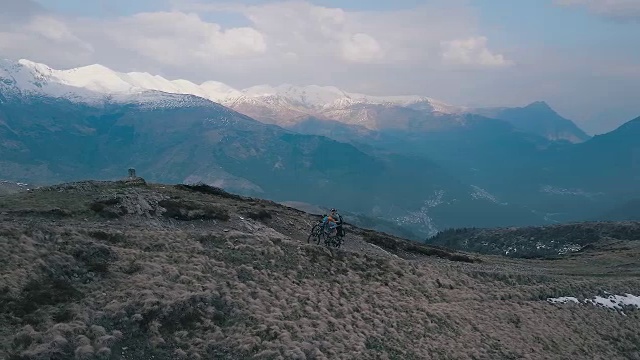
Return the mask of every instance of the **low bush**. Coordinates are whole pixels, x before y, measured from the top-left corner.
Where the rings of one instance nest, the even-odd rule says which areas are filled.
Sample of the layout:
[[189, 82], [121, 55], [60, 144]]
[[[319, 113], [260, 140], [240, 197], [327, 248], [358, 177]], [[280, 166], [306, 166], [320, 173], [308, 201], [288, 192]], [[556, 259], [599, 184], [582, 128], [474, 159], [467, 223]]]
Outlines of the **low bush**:
[[83, 263], [88, 271], [99, 273], [107, 273], [111, 263], [117, 259], [115, 252], [109, 247], [91, 242], [84, 242], [77, 245], [73, 252], [73, 256], [82, 263]]
[[392, 252], [396, 253], [400, 251], [405, 251], [411, 253], [428, 256], [435, 256], [453, 261], [473, 263], [476, 262], [480, 262], [480, 260], [466, 255], [448, 251], [442, 248], [429, 246], [405, 240], [396, 239], [389, 236], [374, 233], [366, 232], [363, 239], [367, 242], [381, 247]]
[[260, 211], [252, 211], [247, 213], [246, 216], [253, 220], [259, 221], [263, 221], [267, 219], [271, 219], [272, 217], [271, 213], [263, 209], [258, 210]]
[[106, 232], [101, 230], [96, 230], [88, 232], [88, 235], [94, 238], [94, 239], [106, 241], [115, 244], [125, 242], [126, 238], [123, 234], [117, 233]]
[[227, 221], [231, 218], [226, 209], [208, 204], [200, 204], [183, 200], [182, 201], [172, 200], [161, 200], [158, 204], [167, 210], [163, 214], [164, 217], [185, 221], [202, 220], [216, 220]]
[[128, 210], [124, 206], [114, 207], [120, 204], [122, 200], [116, 197], [111, 197], [109, 198], [96, 200], [89, 204], [89, 208], [96, 213], [102, 217], [109, 219], [115, 219], [127, 214]]
[[214, 195], [226, 198], [240, 200], [244, 199], [243, 197], [235, 194], [232, 194], [220, 188], [205, 184], [200, 182], [195, 184], [182, 184], [174, 185], [177, 189], [208, 194]]

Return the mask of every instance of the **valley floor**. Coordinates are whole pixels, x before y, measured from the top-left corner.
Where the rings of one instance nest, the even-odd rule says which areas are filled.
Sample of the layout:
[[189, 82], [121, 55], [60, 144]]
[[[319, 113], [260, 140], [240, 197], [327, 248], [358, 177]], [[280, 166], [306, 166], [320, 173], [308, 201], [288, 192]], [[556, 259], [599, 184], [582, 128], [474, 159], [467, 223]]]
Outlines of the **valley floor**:
[[0, 331], [0, 358], [18, 359], [496, 359], [640, 359], [640, 312], [636, 307], [611, 308], [585, 303], [555, 303], [547, 299], [570, 296], [582, 301], [604, 293], [640, 295], [640, 241], [617, 242], [554, 260], [530, 260], [463, 253], [411, 242], [384, 234], [348, 226], [345, 246], [337, 250], [307, 243], [307, 235], [317, 217], [264, 200], [242, 198], [212, 189], [139, 182], [88, 182], [64, 185], [0, 196]]

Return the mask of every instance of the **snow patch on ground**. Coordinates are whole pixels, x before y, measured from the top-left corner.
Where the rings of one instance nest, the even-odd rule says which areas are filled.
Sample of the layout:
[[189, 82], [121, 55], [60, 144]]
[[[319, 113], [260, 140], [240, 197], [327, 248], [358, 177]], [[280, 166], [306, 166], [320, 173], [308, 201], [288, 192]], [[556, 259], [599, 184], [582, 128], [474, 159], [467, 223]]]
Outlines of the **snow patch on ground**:
[[551, 303], [556, 304], [560, 303], [561, 304], [565, 304], [569, 302], [577, 303], [581, 303], [580, 302], [577, 298], [573, 297], [560, 297], [556, 298], [548, 298], [547, 301]]
[[568, 297], [548, 298], [547, 301], [553, 304], [565, 304], [570, 302], [578, 304], [590, 304], [599, 307], [607, 308], [620, 311], [624, 310], [625, 307], [635, 307], [640, 309], [640, 296], [636, 296], [631, 294], [619, 295], [610, 294], [605, 292], [606, 297], [599, 296], [595, 296], [592, 298], [581, 301], [574, 297]]
[[578, 251], [582, 249], [582, 246], [577, 244], [567, 244], [565, 245], [559, 249], [558, 254], [563, 255], [569, 253], [577, 252]]

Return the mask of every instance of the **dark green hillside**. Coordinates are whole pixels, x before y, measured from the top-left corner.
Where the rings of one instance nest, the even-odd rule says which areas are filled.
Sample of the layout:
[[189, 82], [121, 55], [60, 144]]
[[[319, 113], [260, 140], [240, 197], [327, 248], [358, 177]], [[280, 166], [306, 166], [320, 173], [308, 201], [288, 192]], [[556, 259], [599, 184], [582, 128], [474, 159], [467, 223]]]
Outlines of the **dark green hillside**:
[[[539, 217], [527, 210], [517, 210], [509, 213], [518, 215], [507, 218], [499, 215], [511, 206], [504, 207], [471, 197], [471, 188], [451, 175], [446, 169], [423, 157], [388, 154], [377, 150], [364, 152], [359, 148], [321, 136], [303, 135], [271, 125], [267, 125], [211, 102], [195, 101], [187, 107], [154, 107], [132, 104], [113, 104], [97, 107], [46, 98], [28, 98], [3, 104], [0, 111], [0, 121], [3, 139], [0, 147], [5, 179], [40, 184], [90, 178], [109, 179], [120, 178], [130, 166], [150, 180], [166, 182], [206, 182], [239, 193], [267, 198], [278, 201], [300, 201], [327, 207], [336, 207], [366, 216], [384, 216], [389, 222], [418, 211], [439, 191], [446, 192], [447, 202], [427, 215], [438, 227], [476, 225], [475, 220], [466, 215], [481, 209], [486, 215], [485, 224], [498, 226], [541, 221]], [[406, 225], [417, 231], [431, 231], [414, 222]]]

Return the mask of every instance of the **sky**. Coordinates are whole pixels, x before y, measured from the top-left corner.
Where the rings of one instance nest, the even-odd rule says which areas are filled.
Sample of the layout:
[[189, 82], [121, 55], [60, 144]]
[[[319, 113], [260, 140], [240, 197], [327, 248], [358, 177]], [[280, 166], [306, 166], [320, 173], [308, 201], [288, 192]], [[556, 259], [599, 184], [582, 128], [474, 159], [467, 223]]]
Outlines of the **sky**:
[[573, 120], [589, 134], [605, 133], [640, 115], [640, 30], [640, 0], [318, 0], [300, 1], [232, 0], [0, 0], [0, 58], [17, 59], [23, 58], [64, 69], [98, 63], [120, 72], [143, 71], [173, 79], [183, 78], [198, 83], [210, 80], [220, 81], [238, 89], [260, 84], [331, 85], [348, 91], [378, 95], [425, 95], [457, 106], [522, 106], [535, 101], [545, 101], [563, 116]]

